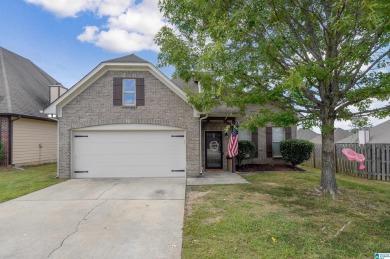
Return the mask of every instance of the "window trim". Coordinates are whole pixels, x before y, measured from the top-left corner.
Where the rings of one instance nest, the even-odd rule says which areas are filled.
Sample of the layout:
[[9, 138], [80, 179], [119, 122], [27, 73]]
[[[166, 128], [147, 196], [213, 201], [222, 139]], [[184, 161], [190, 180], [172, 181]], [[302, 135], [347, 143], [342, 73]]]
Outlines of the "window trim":
[[282, 133], [283, 139], [279, 140], [280, 141], [275, 141], [272, 139], [271, 139], [272, 147], [272, 158], [282, 158], [282, 155], [275, 155], [273, 151], [273, 147], [274, 143], [279, 143], [280, 146], [281, 141], [286, 140], [285, 132], [285, 128], [283, 127], [272, 127], [272, 137], [273, 139], [274, 133], [274, 128], [281, 128], [283, 131], [283, 135]]
[[[136, 91], [137, 85], [136, 79], [130, 78], [124, 78], [126, 79], [122, 79], [122, 106], [133, 107], [137, 105], [137, 95]], [[125, 91], [125, 80], [130, 80], [134, 81], [134, 91]], [[125, 99], [125, 94], [134, 94], [134, 103], [130, 104], [126, 104]]]

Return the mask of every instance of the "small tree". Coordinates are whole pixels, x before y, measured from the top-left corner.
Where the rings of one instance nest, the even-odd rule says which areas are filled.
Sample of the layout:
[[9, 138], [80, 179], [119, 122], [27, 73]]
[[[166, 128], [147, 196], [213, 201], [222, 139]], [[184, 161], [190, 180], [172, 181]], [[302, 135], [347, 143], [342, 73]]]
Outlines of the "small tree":
[[[300, 123], [307, 128], [318, 125], [322, 134], [322, 156], [321, 189], [332, 194], [338, 193], [335, 170], [334, 134], [336, 120], [345, 121], [357, 116], [374, 116], [382, 118], [390, 114], [390, 106], [387, 101], [390, 97], [390, 4], [388, 0], [323, 0], [319, 1], [307, 0], [232, 0], [216, 1], [200, 0], [194, 1], [160, 0], [159, 5], [164, 16], [170, 24], [162, 28], [156, 37], [156, 42], [161, 48], [159, 55], [159, 65], [164, 66], [174, 65], [176, 69], [174, 75], [188, 81], [194, 78], [201, 82], [202, 92], [190, 95], [189, 101], [199, 111], [209, 111], [213, 106], [223, 105], [244, 109], [247, 104], [255, 104], [262, 108], [250, 118], [249, 122], [256, 127], [265, 127], [269, 121], [278, 126], [287, 126]], [[384, 101], [383, 106], [371, 105], [374, 100]], [[297, 121], [296, 113], [301, 115]], [[275, 107], [269, 109], [269, 104]]]
[[312, 152], [314, 148], [314, 144], [311, 142], [307, 140], [293, 139], [288, 139], [290, 140], [285, 140], [281, 142], [280, 146], [280, 150], [284, 161], [291, 163], [293, 167], [309, 159]]
[[245, 160], [253, 158], [256, 152], [256, 146], [254, 142], [250, 141], [239, 141], [238, 146], [238, 152], [237, 156], [238, 164], [240, 167], [242, 164], [243, 160]]

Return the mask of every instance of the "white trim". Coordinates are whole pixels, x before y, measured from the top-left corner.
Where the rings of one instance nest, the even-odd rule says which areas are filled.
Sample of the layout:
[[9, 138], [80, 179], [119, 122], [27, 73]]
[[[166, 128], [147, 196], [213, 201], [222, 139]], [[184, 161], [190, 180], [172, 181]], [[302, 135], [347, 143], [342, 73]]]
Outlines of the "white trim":
[[188, 99], [184, 91], [176, 85], [167, 77], [160, 71], [150, 63], [101, 63], [83, 78], [74, 86], [71, 88], [59, 98], [47, 107], [44, 111], [45, 114], [57, 114], [58, 117], [62, 117], [62, 108], [72, 100], [85, 89], [98, 79], [105, 73], [108, 71], [148, 71], [163, 83], [171, 90], [183, 100], [188, 103]]
[[179, 128], [166, 126], [150, 124], [111, 124], [107, 125], [103, 125], [87, 127], [83, 128], [73, 129], [75, 131], [129, 131], [133, 130], [138, 131], [148, 130], [169, 131], [182, 131], [185, 129]]

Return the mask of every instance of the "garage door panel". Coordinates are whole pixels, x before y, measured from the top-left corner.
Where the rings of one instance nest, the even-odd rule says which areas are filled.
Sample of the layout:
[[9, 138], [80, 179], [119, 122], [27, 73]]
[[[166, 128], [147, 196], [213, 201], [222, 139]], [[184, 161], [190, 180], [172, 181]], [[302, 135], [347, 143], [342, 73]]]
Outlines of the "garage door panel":
[[86, 154], [90, 153], [90, 150], [93, 149], [98, 153], [105, 154], [119, 154], [123, 153], [130, 154], [136, 154], [141, 153], [145, 154], [152, 153], [160, 153], [169, 152], [167, 153], [176, 152], [181, 152], [186, 149], [183, 147], [185, 143], [183, 141], [179, 143], [171, 142], [161, 143], [162, 142], [148, 144], [142, 143], [137, 145], [133, 143], [132, 144], [128, 143], [106, 143], [108, 144], [90, 142], [86, 145], [78, 145], [78, 154]]
[[90, 131], [92, 132], [85, 131], [81, 132], [74, 132], [73, 148], [73, 156], [74, 178], [127, 177], [185, 177], [186, 157], [184, 131]]
[[94, 173], [93, 177], [89, 176], [90, 172], [86, 173], [76, 173], [74, 178], [109, 178], [132, 177], [185, 177], [185, 172], [180, 171], [172, 172], [171, 168], [166, 167], [156, 166], [151, 166], [146, 170], [150, 173], [145, 174], [146, 169], [142, 166], [134, 166], [130, 171], [127, 166], [120, 166], [113, 168], [109, 166], [105, 166], [98, 168], [94, 169]]
[[77, 146], [77, 155], [86, 155], [91, 154], [91, 149], [94, 150], [93, 154], [97, 154], [108, 155], [112, 154], [115, 155], [127, 155], [132, 156], [130, 155], [145, 154], [143, 155], [151, 154], [174, 153], [180, 154], [185, 151], [184, 147], [185, 143], [177, 143], [175, 146], [175, 143], [168, 143], [166, 148], [162, 146], [151, 146], [147, 147], [143, 146], [138, 147], [133, 145], [134, 146], [128, 146], [119, 144], [117, 145], [101, 145], [97, 146], [89, 143], [85, 144], [80, 147]]
[[[132, 135], [129, 135], [129, 131], [93, 131], [89, 132], [87, 131], [84, 131], [73, 134], [76, 136], [82, 136], [82, 137], [86, 136], [94, 138], [103, 141], [103, 140], [106, 136], [110, 136], [111, 141], [121, 141], [124, 139], [129, 140], [138, 141], [145, 136], [149, 136], [144, 140], [147, 141], [158, 141], [163, 136], [170, 136], [168, 137], [177, 136], [182, 136], [184, 135], [183, 131], [131, 131]], [[92, 138], [85, 138], [87, 140]], [[158, 132], [158, 134], [154, 133]]]
[[81, 161], [80, 161], [79, 165], [86, 166], [90, 164], [99, 165], [129, 165], [127, 166], [136, 165], [142, 165], [146, 166], [151, 165], [165, 165], [180, 164], [177, 160], [182, 154], [177, 153], [174, 157], [173, 154], [166, 153], [162, 154], [157, 154], [159, 159], [153, 158], [152, 154], [148, 156], [127, 156], [119, 154], [113, 157], [109, 157], [105, 154], [97, 154], [99, 155], [92, 154], [83, 156]]

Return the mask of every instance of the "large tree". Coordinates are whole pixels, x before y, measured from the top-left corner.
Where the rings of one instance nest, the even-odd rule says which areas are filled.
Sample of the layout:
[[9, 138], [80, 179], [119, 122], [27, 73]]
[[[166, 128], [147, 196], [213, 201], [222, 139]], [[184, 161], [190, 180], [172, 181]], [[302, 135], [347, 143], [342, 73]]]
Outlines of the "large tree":
[[256, 115], [250, 118], [249, 125], [262, 126], [269, 122], [279, 125], [302, 123], [304, 127], [320, 126], [322, 133], [322, 163], [321, 188], [333, 194], [338, 192], [335, 175], [334, 138], [334, 125], [336, 120], [348, 120], [356, 116], [373, 116], [384, 117], [390, 112], [388, 103], [381, 107], [371, 105], [373, 101], [384, 101], [390, 98], [390, 77], [388, 72], [390, 32], [390, 2], [386, 0], [194, 0], [159, 0], [160, 8], [170, 25], [162, 28], [156, 37], [156, 43], [162, 47], [159, 56], [160, 65], [172, 65], [176, 68], [174, 76], [189, 80], [195, 78], [201, 82], [202, 92], [198, 94], [190, 93], [190, 101], [198, 110], [206, 110], [216, 105], [225, 104], [242, 108], [249, 103], [258, 104], [262, 107]]

